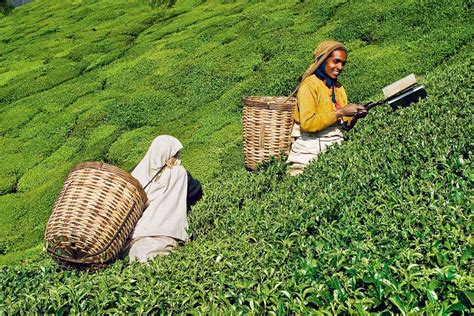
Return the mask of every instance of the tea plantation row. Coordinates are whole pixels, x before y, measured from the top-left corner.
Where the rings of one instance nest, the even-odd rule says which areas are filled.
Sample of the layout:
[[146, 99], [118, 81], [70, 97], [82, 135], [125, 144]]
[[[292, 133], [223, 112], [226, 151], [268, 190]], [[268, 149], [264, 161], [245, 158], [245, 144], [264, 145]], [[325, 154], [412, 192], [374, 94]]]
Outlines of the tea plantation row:
[[[0, 263], [23, 262], [0, 268], [0, 313], [128, 313], [146, 312], [306, 314], [318, 310], [324, 313], [442, 313], [471, 311], [474, 298], [472, 268], [473, 172], [472, 40], [471, 8], [468, 1], [409, 1], [325, 1], [319, 4], [303, 2], [211, 1], [178, 1], [171, 9], [153, 9], [142, 3], [131, 6], [125, 1], [66, 3], [35, 1], [0, 19], [0, 121], [2, 150], [0, 212]], [[173, 134], [185, 142], [184, 163], [204, 184], [205, 196], [189, 215], [193, 240], [169, 256], [143, 266], [122, 260], [95, 274], [61, 270], [41, 252], [42, 233], [52, 205], [69, 169], [79, 161], [104, 160], [128, 169], [140, 159], [152, 138], [161, 133]], [[298, 178], [287, 178], [283, 161], [275, 160], [253, 174], [242, 169], [240, 121], [241, 95], [276, 95], [289, 93], [310, 60], [312, 47], [325, 37], [344, 41], [350, 49], [349, 61], [342, 79], [353, 102], [380, 98], [380, 88], [410, 72], [415, 72], [428, 89], [429, 99], [405, 109], [376, 108], [349, 133], [343, 145], [323, 155]]]
[[314, 309], [329, 313], [349, 313], [383, 312], [403, 313], [472, 311], [473, 290], [472, 257], [472, 187], [474, 178], [472, 154], [473, 108], [470, 100], [473, 96], [463, 85], [472, 85], [473, 77], [468, 63], [462, 59], [448, 66], [441, 66], [425, 79], [431, 97], [426, 101], [395, 112], [380, 107], [353, 133], [344, 145], [325, 154], [300, 177], [287, 178], [283, 161], [274, 161], [255, 174], [240, 171], [226, 174], [208, 184], [205, 199], [192, 211], [191, 220], [194, 240], [168, 257], [159, 258], [146, 266], [119, 261], [106, 270], [92, 275], [75, 271], [62, 271], [48, 259], [25, 267], [3, 267], [0, 273], [0, 307], [9, 313], [24, 310], [40, 312], [188, 312], [219, 313], [233, 310], [237, 312], [306, 313]]

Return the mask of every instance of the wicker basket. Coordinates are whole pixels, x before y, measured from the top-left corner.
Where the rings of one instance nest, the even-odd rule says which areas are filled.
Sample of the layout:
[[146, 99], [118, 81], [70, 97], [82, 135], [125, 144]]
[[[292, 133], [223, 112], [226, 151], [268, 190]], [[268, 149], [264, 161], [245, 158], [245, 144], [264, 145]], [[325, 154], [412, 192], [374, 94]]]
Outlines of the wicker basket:
[[116, 258], [143, 212], [147, 197], [139, 182], [128, 173], [114, 166], [98, 162], [90, 162], [77, 165], [70, 173], [55, 204], [45, 232], [45, 247], [47, 251], [56, 261], [65, 266], [79, 267], [100, 265]]
[[293, 113], [296, 102], [296, 98], [280, 97], [264, 97], [250, 96], [243, 99], [244, 106], [243, 111], [243, 136], [245, 165], [249, 170], [254, 170], [259, 163], [269, 159], [272, 156], [278, 156], [282, 151], [288, 152], [290, 145], [290, 139], [293, 122]]

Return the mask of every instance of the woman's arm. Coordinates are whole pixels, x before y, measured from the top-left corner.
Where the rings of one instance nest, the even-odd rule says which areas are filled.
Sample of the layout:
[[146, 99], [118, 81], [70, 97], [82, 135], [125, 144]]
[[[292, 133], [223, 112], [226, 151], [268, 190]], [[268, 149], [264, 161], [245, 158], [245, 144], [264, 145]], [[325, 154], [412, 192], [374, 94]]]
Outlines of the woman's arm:
[[201, 199], [203, 194], [201, 185], [199, 181], [193, 178], [189, 172], [187, 172], [188, 180], [187, 201], [187, 207], [190, 211], [190, 207], [195, 204], [195, 203]]

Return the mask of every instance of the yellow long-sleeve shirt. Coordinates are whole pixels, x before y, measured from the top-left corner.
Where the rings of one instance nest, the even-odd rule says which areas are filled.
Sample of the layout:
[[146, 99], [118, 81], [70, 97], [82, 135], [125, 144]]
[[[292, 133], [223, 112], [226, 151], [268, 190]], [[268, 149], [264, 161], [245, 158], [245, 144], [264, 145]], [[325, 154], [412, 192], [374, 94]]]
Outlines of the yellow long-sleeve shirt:
[[[293, 116], [296, 123], [300, 124], [301, 131], [306, 132], [317, 132], [322, 130], [337, 123], [336, 109], [331, 99], [332, 90], [327, 87], [323, 81], [314, 75], [311, 75], [304, 80], [297, 93], [297, 107], [295, 107], [294, 115]], [[344, 87], [338, 83], [335, 88], [335, 93], [336, 99], [340, 107], [345, 107], [348, 103], [347, 96]], [[343, 122], [348, 122], [353, 118], [349, 117], [343, 117]]]

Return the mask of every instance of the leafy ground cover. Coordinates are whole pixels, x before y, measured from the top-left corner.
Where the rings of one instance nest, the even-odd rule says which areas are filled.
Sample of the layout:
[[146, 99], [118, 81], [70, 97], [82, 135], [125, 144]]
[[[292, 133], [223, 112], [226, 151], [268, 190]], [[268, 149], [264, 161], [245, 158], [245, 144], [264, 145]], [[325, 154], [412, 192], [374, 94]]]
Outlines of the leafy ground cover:
[[[37, 1], [16, 9], [0, 19], [0, 141], [1, 149], [0, 180], [0, 264], [8, 264], [0, 269], [0, 312], [152, 312], [163, 311], [217, 313], [228, 312], [306, 313], [315, 309], [330, 313], [403, 313], [471, 311], [474, 298], [472, 268], [473, 136], [472, 75], [472, 14], [470, 1], [385, 1], [326, 1], [318, 4], [292, 1], [178, 1], [161, 8], [156, 2], [96, 1], [71, 2]], [[173, 254], [142, 266], [120, 260], [109, 268], [95, 274], [59, 270], [40, 250], [46, 220], [66, 174], [75, 163], [100, 159], [128, 169], [139, 160], [156, 134], [172, 134], [184, 142], [184, 165], [203, 182], [206, 196], [192, 211], [190, 220], [193, 241]], [[429, 98], [413, 106], [393, 112], [389, 108], [378, 107], [352, 131], [343, 145], [325, 154], [299, 178], [287, 178], [282, 161], [272, 161], [255, 174], [244, 171], [241, 153], [240, 118], [242, 95], [288, 95], [310, 60], [313, 46], [326, 37], [341, 40], [348, 46], [350, 59], [342, 79], [352, 101], [360, 102], [380, 98], [380, 87], [414, 71], [428, 90]]]

